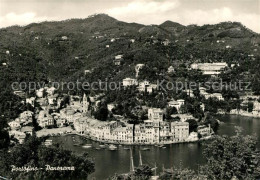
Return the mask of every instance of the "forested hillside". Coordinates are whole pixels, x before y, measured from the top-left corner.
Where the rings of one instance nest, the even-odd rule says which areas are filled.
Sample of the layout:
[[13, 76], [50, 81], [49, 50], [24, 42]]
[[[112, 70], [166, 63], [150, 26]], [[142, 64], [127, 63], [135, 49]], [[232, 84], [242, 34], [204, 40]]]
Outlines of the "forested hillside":
[[[194, 74], [187, 73], [187, 69], [192, 62], [226, 62], [229, 64], [238, 64], [233, 70], [221, 75], [226, 81], [245, 80], [250, 80], [253, 84], [252, 90], [259, 95], [259, 66], [260, 38], [259, 34], [253, 32], [237, 22], [225, 22], [213, 25], [205, 25], [201, 26], [193, 25], [185, 26], [175, 22], [167, 21], [159, 25], [153, 25], [147, 26], [139, 24], [122, 22], [115, 19], [104, 14], [97, 14], [84, 19], [74, 19], [57, 22], [50, 22], [34, 23], [23, 27], [15, 26], [0, 29], [0, 69], [1, 105], [1, 113], [5, 114], [6, 109], [4, 104], [7, 100], [14, 99], [12, 93], [10, 84], [17, 81], [22, 82], [37, 81], [35, 82], [65, 81], [73, 81], [85, 79], [92, 81], [98, 80], [107, 81], [112, 80], [121, 81], [126, 77], [134, 77], [135, 73], [134, 66], [140, 62], [147, 66], [140, 73], [139, 79], [147, 79], [151, 81], [158, 79], [165, 79], [164, 75], [170, 65], [176, 69], [175, 79], [190, 80], [196, 80]], [[122, 53], [124, 60], [120, 66], [115, 66], [113, 61], [115, 56]], [[84, 77], [84, 70], [89, 70], [93, 72]], [[12, 114], [8, 108], [8, 115]], [[16, 104], [12, 109], [18, 108]]]

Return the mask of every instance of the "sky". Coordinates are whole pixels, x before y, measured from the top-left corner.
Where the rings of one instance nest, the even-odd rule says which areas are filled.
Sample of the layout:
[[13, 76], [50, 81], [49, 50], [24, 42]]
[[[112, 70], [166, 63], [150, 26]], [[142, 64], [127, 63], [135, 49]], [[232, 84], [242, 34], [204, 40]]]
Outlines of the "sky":
[[55, 21], [73, 18], [85, 18], [96, 13], [105, 13], [119, 20], [127, 22], [134, 22], [147, 25], [152, 24], [160, 24], [167, 20], [170, 20], [184, 25], [195, 24], [199, 25], [208, 24], [214, 24], [225, 21], [236, 21], [241, 23], [253, 31], [260, 33], [260, 0], [0, 0], [0, 28], [15, 25], [26, 25], [33, 22], [50, 21]]

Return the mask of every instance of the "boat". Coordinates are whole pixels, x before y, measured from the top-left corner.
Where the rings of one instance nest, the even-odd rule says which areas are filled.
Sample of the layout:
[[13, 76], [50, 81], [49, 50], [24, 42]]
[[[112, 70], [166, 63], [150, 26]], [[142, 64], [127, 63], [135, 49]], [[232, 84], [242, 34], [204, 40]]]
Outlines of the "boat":
[[149, 148], [144, 148], [140, 150], [145, 151], [150, 150], [150, 148]]
[[95, 148], [96, 150], [100, 150], [102, 148], [97, 148], [99, 147]]
[[117, 148], [115, 145], [111, 144], [111, 146], [110, 144], [108, 148], [111, 150], [116, 150]]
[[91, 148], [92, 146], [92, 144], [86, 144], [81, 147], [85, 148]]
[[102, 144], [98, 146], [100, 146], [100, 148], [105, 148], [106, 145]]

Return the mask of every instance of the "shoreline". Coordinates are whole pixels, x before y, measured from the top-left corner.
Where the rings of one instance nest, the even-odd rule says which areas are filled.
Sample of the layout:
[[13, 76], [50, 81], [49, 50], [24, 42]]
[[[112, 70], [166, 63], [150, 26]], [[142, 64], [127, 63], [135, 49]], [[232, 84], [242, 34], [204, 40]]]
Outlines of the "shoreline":
[[260, 118], [260, 114], [255, 114], [244, 111], [239, 110], [241, 111], [235, 110], [231, 110], [231, 112], [225, 114], [230, 115], [236, 115], [248, 117]]
[[[76, 135], [87, 139], [90, 140], [101, 143], [108, 144], [123, 145], [127, 145], [132, 146], [130, 145], [147, 146], [163, 145], [178, 144], [191, 143], [195, 143], [208, 140], [212, 138], [213, 136], [212, 134], [208, 136], [201, 138], [197, 140], [188, 140], [172, 142], [168, 142], [154, 143], [132, 143], [122, 142], [108, 141], [98, 140], [97, 138], [91, 137], [85, 134], [81, 134], [77, 132], [74, 130], [73, 130], [69, 132], [65, 132], [61, 133], [60, 131], [58, 132], [52, 133], [40, 134], [42, 135], [37, 137], [57, 137], [61, 136]], [[55, 129], [58, 130], [59, 128]]]
[[101, 143], [107, 144], [124, 145], [133, 146], [131, 145], [136, 146], [134, 145], [143, 146], [151, 146], [162, 145], [179, 144], [191, 143], [195, 143], [203, 141], [209, 140], [213, 137], [212, 135], [202, 138], [199, 139], [194, 141], [184, 141], [174, 142], [158, 143], [131, 143], [119, 142], [121, 143], [117, 142], [105, 141], [98, 140], [94, 138], [92, 138], [86, 135], [77, 133], [75, 132], [76, 133], [63, 134], [60, 136], [75, 135], [86, 138], [86, 139]]

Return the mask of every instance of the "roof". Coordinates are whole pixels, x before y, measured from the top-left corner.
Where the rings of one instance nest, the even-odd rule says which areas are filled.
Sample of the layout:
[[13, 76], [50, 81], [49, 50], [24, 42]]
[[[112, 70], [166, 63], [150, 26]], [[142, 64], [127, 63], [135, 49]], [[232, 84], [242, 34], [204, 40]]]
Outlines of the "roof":
[[222, 94], [220, 93], [213, 93], [214, 96], [222, 96]]
[[127, 131], [126, 127], [118, 127], [113, 130], [115, 132], [126, 132]]
[[186, 101], [183, 99], [179, 99], [176, 101]]
[[185, 118], [186, 117], [187, 118], [192, 117], [190, 118], [195, 118], [190, 114], [174, 114], [170, 116], [174, 117], [178, 117], [177, 116], [181, 118]]
[[26, 135], [24, 134], [20, 134], [22, 135], [18, 135], [20, 136], [17, 138], [22, 139], [26, 138]]
[[150, 123], [154, 121], [151, 120], [144, 120], [144, 123]]
[[189, 123], [187, 122], [178, 122], [174, 121], [176, 122], [171, 122], [171, 125], [189, 125]]
[[179, 103], [177, 101], [173, 100], [171, 101], [169, 101], [168, 104], [179, 105]]
[[31, 131], [29, 132], [33, 131], [33, 127], [29, 126], [24, 126], [26, 127], [22, 127], [21, 130], [22, 132], [26, 132]]
[[151, 108], [148, 110], [155, 112], [163, 112], [163, 110], [159, 108]]

